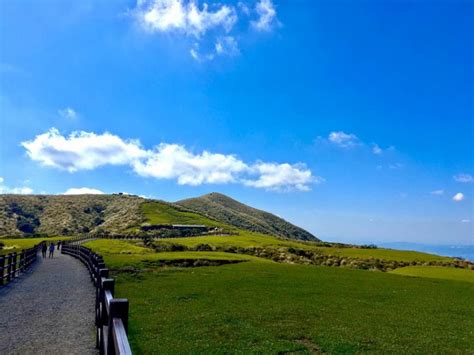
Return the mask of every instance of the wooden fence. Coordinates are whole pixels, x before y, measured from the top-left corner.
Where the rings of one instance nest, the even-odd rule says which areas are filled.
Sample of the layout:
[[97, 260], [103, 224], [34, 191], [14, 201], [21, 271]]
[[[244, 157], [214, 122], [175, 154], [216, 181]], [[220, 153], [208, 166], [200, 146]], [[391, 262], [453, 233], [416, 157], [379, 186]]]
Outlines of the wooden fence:
[[102, 256], [81, 245], [80, 242], [89, 239], [94, 239], [91, 237], [83, 237], [81, 238], [75, 238], [67, 242], [61, 248], [62, 253], [70, 255], [82, 261], [87, 267], [96, 288], [96, 304], [95, 309], [96, 337], [96, 346], [99, 350], [101, 354], [111, 355], [115, 354], [122, 355], [127, 355], [131, 354], [131, 349], [128, 340], [128, 319], [129, 303], [127, 299], [114, 298], [114, 292], [115, 280], [109, 277], [109, 271], [106, 267]]
[[6, 255], [0, 256], [0, 287], [7, 284], [24, 272], [33, 264], [37, 257], [37, 253], [45, 242], [42, 242], [28, 249], [24, 249], [19, 252], [10, 253]]

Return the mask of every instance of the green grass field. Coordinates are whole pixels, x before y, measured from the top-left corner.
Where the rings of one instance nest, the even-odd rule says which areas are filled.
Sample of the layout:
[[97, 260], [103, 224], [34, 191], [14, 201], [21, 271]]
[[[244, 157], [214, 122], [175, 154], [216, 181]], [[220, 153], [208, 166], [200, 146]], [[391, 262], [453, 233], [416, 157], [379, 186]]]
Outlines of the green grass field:
[[152, 249], [136, 246], [135, 243], [119, 240], [94, 240], [83, 245], [92, 249], [103, 256], [106, 263], [109, 268], [117, 270], [127, 267], [132, 267], [138, 270], [147, 268], [151, 263], [159, 261], [176, 260], [196, 260], [200, 259], [211, 260], [232, 260], [247, 261], [251, 260], [261, 262], [269, 262], [269, 261], [251, 256], [227, 253], [219, 252], [197, 252], [193, 251], [177, 252], [167, 252], [155, 253]]
[[428, 267], [422, 266], [412, 266], [410, 267], [405, 267], [401, 268], [391, 271], [391, 273], [399, 275], [403, 275], [415, 277], [425, 277], [430, 278], [451, 280], [471, 282], [474, 283], [474, 271], [466, 269], [460, 269], [448, 267], [442, 267], [432, 266]]
[[[170, 252], [158, 253], [130, 242], [114, 240], [97, 240], [85, 244], [103, 255], [116, 280], [116, 296], [130, 299], [130, 323], [129, 336], [134, 354], [165, 353], [364, 353], [472, 353], [474, 349], [474, 284], [469, 282], [421, 277], [416, 278], [388, 273], [330, 267], [281, 264], [251, 256], [218, 252]], [[210, 258], [222, 259], [241, 258], [246, 262], [230, 265], [180, 268], [159, 266], [155, 260]], [[242, 246], [251, 243], [281, 243], [286, 242], [256, 235], [246, 237], [240, 236], [234, 241]], [[229, 243], [231, 237], [198, 237], [178, 241], [187, 245], [216, 242]], [[124, 271], [125, 266], [132, 267], [134, 272]], [[459, 269], [448, 268], [455, 273]], [[373, 248], [362, 251], [373, 252]]]
[[66, 240], [70, 237], [52, 237], [50, 238], [15, 238], [11, 239], [7, 238], [0, 238], [0, 242], [5, 245], [0, 251], [0, 255], [4, 255], [9, 253], [18, 252], [22, 250], [22, 249], [26, 249], [30, 248], [44, 240], [49, 242], [50, 241]]
[[228, 227], [228, 226], [195, 213], [181, 211], [166, 204], [158, 202], [146, 202], [141, 205], [142, 212], [146, 219], [146, 223], [153, 224], [200, 224], [208, 226], [224, 227]]
[[286, 248], [290, 247], [317, 251], [323, 254], [366, 259], [370, 258], [408, 262], [413, 261], [446, 261], [451, 260], [450, 258], [424, 253], [413, 251], [406, 251], [387, 249], [337, 248], [339, 247], [322, 247], [313, 242], [302, 242], [284, 239], [280, 239], [267, 235], [240, 230], [239, 235], [233, 236], [207, 236], [187, 238], [174, 238], [157, 240], [155, 243], [160, 244], [178, 244], [190, 247], [194, 247], [200, 244], [208, 244], [212, 246], [228, 248], [229, 247], [238, 247], [242, 248], [257, 247]]

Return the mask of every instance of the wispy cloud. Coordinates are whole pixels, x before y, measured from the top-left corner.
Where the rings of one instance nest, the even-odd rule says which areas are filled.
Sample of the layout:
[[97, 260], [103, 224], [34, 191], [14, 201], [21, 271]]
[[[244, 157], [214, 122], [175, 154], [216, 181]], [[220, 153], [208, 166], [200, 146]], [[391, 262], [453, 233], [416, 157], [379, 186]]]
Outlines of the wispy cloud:
[[460, 192], [458, 193], [457, 193], [451, 198], [456, 202], [460, 202], [464, 200], [465, 198], [464, 194]]
[[[235, 34], [238, 20], [247, 21], [254, 11], [256, 20], [250, 22], [251, 26], [259, 31], [269, 31], [277, 22], [275, 8], [271, 0], [261, 0], [257, 2], [254, 9], [241, 2], [235, 4], [223, 4], [219, 2], [201, 3], [197, 0], [137, 0], [136, 6], [129, 12], [141, 28], [148, 34], [171, 33], [183, 36], [191, 41], [189, 52], [192, 58], [198, 61], [212, 60], [216, 57], [225, 55], [234, 56], [240, 52]], [[240, 19], [239, 15], [246, 15]]]
[[[356, 134], [352, 133], [347, 133], [343, 131], [334, 131], [329, 133], [327, 140], [322, 137], [318, 137], [318, 140], [322, 141], [326, 141], [332, 144], [341, 148], [348, 149], [354, 148], [360, 146], [370, 146], [360, 139]], [[381, 155], [386, 152], [390, 152], [395, 150], [395, 146], [390, 146], [386, 148], [382, 148], [379, 144], [375, 143], [371, 143], [371, 149], [372, 153], [376, 155]]]
[[388, 167], [390, 170], [400, 170], [404, 168], [404, 165], [401, 163], [392, 163], [394, 164], [389, 164]]
[[9, 187], [4, 184], [4, 178], [0, 176], [0, 194], [30, 194], [34, 192], [35, 191], [31, 188], [27, 186], [15, 187]]
[[77, 112], [73, 109], [69, 107], [65, 107], [67, 108], [60, 109], [58, 110], [58, 114], [62, 117], [70, 120], [74, 120], [78, 118], [78, 116]]
[[465, 173], [461, 173], [454, 176], [453, 177], [456, 182], [467, 183], [469, 183], [474, 182], [474, 178], [472, 175]]
[[252, 26], [259, 31], [270, 31], [275, 26], [279, 24], [277, 17], [277, 13], [274, 5], [271, 0], [261, 0], [256, 3], [255, 9], [258, 15], [258, 19], [251, 22]]
[[351, 148], [361, 144], [361, 142], [358, 137], [354, 134], [349, 134], [342, 131], [334, 131], [336, 132], [331, 132], [328, 137], [329, 142], [330, 142], [342, 148]]
[[175, 179], [179, 185], [219, 184], [236, 183], [269, 190], [287, 191], [292, 190], [308, 191], [310, 185], [320, 183], [322, 178], [314, 176], [305, 164], [297, 164], [265, 162], [246, 163], [233, 154], [224, 154], [205, 151], [195, 153], [178, 144], [160, 143], [152, 149], [144, 149], [138, 140], [126, 140], [109, 133], [97, 134], [89, 132], [74, 132], [67, 136], [61, 135], [57, 129], [52, 128], [45, 133], [38, 135], [34, 139], [21, 143], [30, 158], [44, 165], [68, 171], [72, 173], [82, 170], [91, 170], [102, 166], [113, 165], [129, 166], [137, 175], [159, 179]]
[[444, 194], [444, 190], [440, 189], [432, 191], [431, 190], [430, 194], [440, 196]]
[[462, 218], [461, 223], [469, 223], [472, 221], [469, 219], [463, 219]]
[[65, 195], [72, 195], [91, 194], [104, 194], [104, 192], [100, 190], [92, 188], [84, 187], [80, 187], [82, 188], [70, 188], [63, 193]]

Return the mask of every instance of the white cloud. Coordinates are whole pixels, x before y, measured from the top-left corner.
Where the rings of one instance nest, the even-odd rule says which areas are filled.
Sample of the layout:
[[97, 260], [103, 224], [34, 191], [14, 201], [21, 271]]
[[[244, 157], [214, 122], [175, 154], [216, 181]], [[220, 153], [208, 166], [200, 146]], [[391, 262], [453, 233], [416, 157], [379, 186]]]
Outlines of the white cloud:
[[439, 190], [435, 190], [430, 192], [430, 194], [434, 195], [438, 195], [439, 196], [444, 194], [444, 190], [440, 189]]
[[196, 1], [170, 0], [139, 0], [133, 13], [140, 25], [146, 30], [150, 32], [165, 32], [176, 31], [199, 38], [207, 32], [213, 29], [219, 28], [228, 33], [233, 27], [238, 19], [235, 8], [227, 5], [217, 5], [215, 11], [210, 11], [207, 3], [203, 4], [201, 9]]
[[12, 188], [5, 185], [4, 184], [4, 178], [0, 176], [0, 194], [31, 194], [35, 191], [31, 188], [26, 186], [18, 187], [14, 187]]
[[459, 192], [454, 195], [452, 199], [457, 202], [463, 201], [465, 198], [464, 194]]
[[464, 223], [470, 223], [471, 222], [470, 219], [462, 219], [461, 222]]
[[[190, 36], [194, 41], [206, 48], [205, 54], [200, 53], [195, 43], [192, 44], [189, 53], [193, 59], [201, 62], [205, 60], [212, 60], [218, 55], [228, 55], [233, 56], [239, 53], [237, 41], [231, 32], [236, 32], [236, 25], [239, 21], [239, 14], [243, 14], [245, 19], [248, 23], [251, 9], [241, 1], [235, 5], [222, 3], [215, 1], [200, 4], [199, 0], [137, 0], [136, 6], [129, 12], [138, 24], [148, 34], [165, 33], [171, 33], [184, 36], [188, 41]], [[277, 22], [275, 8], [271, 0], [260, 0], [252, 11], [259, 19], [250, 23], [254, 28], [260, 31], [269, 31]]]
[[66, 170], [72, 173], [81, 170], [89, 170], [108, 165], [123, 165], [131, 167], [135, 173], [141, 176], [159, 179], [174, 179], [181, 185], [221, 184], [236, 183], [271, 190], [309, 190], [309, 184], [321, 182], [322, 178], [314, 177], [311, 172], [304, 164], [272, 163], [259, 162], [251, 164], [246, 163], [234, 155], [215, 153], [206, 151], [196, 154], [186, 149], [183, 145], [162, 143], [158, 145], [153, 149], [145, 150], [137, 140], [125, 140], [109, 133], [99, 134], [84, 132], [74, 132], [68, 136], [62, 135], [54, 128], [43, 134], [38, 135], [33, 140], [22, 143], [31, 159], [39, 162], [44, 165]]
[[[227, 35], [234, 27], [238, 20], [236, 8], [230, 5], [214, 4], [210, 6], [205, 2], [201, 7], [197, 1], [173, 0], [138, 0], [135, 9], [131, 12], [142, 29], [150, 33], [164, 33], [171, 32], [193, 37], [198, 42], [203, 41], [205, 36], [209, 33], [213, 36], [218, 36]], [[214, 50], [204, 56], [199, 54], [196, 48], [190, 48], [190, 54], [194, 59], [199, 60], [203, 58], [210, 60], [214, 58]]]
[[308, 170], [304, 164], [291, 165], [287, 163], [282, 164], [274, 163], [266, 163], [260, 162], [251, 167], [254, 172], [260, 176], [255, 180], [244, 180], [245, 185], [254, 187], [280, 191], [296, 189], [302, 191], [307, 191], [311, 189], [307, 186], [311, 183], [319, 183], [323, 181], [323, 179], [319, 177], [314, 177], [309, 169]]
[[258, 20], [252, 21], [252, 25], [256, 30], [261, 31], [269, 31], [278, 23], [276, 10], [274, 5], [271, 0], [260, 0], [256, 5], [255, 9], [258, 16]]
[[91, 194], [103, 194], [105, 193], [97, 189], [84, 187], [80, 187], [82, 188], [70, 188], [63, 193], [63, 195], [72, 195]]
[[374, 144], [372, 148], [372, 152], [377, 155], [379, 155], [383, 153], [383, 150], [376, 144]]
[[69, 107], [66, 108], [58, 110], [59, 115], [63, 117], [64, 118], [71, 120], [74, 120], [78, 118], [78, 116], [77, 112], [73, 109]]
[[239, 51], [237, 43], [234, 37], [230, 36], [225, 36], [217, 39], [215, 45], [215, 53], [218, 55], [225, 55], [234, 56], [239, 54]]
[[461, 173], [454, 176], [453, 177], [456, 182], [467, 183], [474, 182], [474, 178], [472, 175], [464, 173]]
[[152, 177], [159, 179], [177, 179], [178, 184], [185, 185], [200, 185], [204, 183], [210, 184], [236, 182], [236, 175], [248, 169], [247, 165], [233, 155], [227, 155], [211, 153], [206, 151], [200, 154], [194, 154], [186, 150], [184, 146], [176, 144], [168, 144], [162, 143], [151, 152], [148, 159], [144, 161], [138, 161], [134, 163], [134, 170], [139, 176]]
[[345, 148], [350, 148], [361, 144], [360, 140], [358, 138], [355, 134], [348, 134], [344, 132], [340, 131], [336, 131], [338, 132], [331, 132], [328, 137], [328, 140], [332, 143], [340, 147]]
[[28, 155], [31, 159], [39, 162], [44, 165], [67, 170], [73, 172], [80, 170], [90, 170], [105, 165], [122, 165], [127, 164], [136, 159], [144, 157], [147, 153], [142, 149], [137, 141], [125, 141], [118, 137], [109, 133], [98, 135], [94, 133], [82, 132], [74, 132], [67, 137], [61, 135], [57, 129], [53, 128], [43, 134], [38, 135], [32, 141], [26, 141], [21, 143], [26, 150]]

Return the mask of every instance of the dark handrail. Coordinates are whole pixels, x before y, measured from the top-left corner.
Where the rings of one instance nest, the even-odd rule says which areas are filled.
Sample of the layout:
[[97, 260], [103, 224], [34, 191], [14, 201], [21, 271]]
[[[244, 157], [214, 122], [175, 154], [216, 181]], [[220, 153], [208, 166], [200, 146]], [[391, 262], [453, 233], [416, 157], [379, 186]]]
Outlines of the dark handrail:
[[0, 286], [4, 286], [23, 273], [36, 261], [37, 255], [38, 250], [42, 247], [45, 242], [43, 240], [42, 242], [32, 247], [33, 248], [24, 249], [19, 252], [10, 253], [6, 255], [0, 256]]
[[70, 255], [82, 261], [89, 270], [92, 280], [96, 288], [96, 302], [95, 313], [96, 335], [96, 346], [102, 354], [132, 355], [127, 335], [128, 333], [128, 319], [129, 303], [127, 299], [114, 298], [115, 279], [108, 278], [109, 272], [104, 263], [103, 257], [86, 247], [80, 245], [79, 243], [94, 238], [87, 236], [68, 240], [61, 248], [62, 253]]

